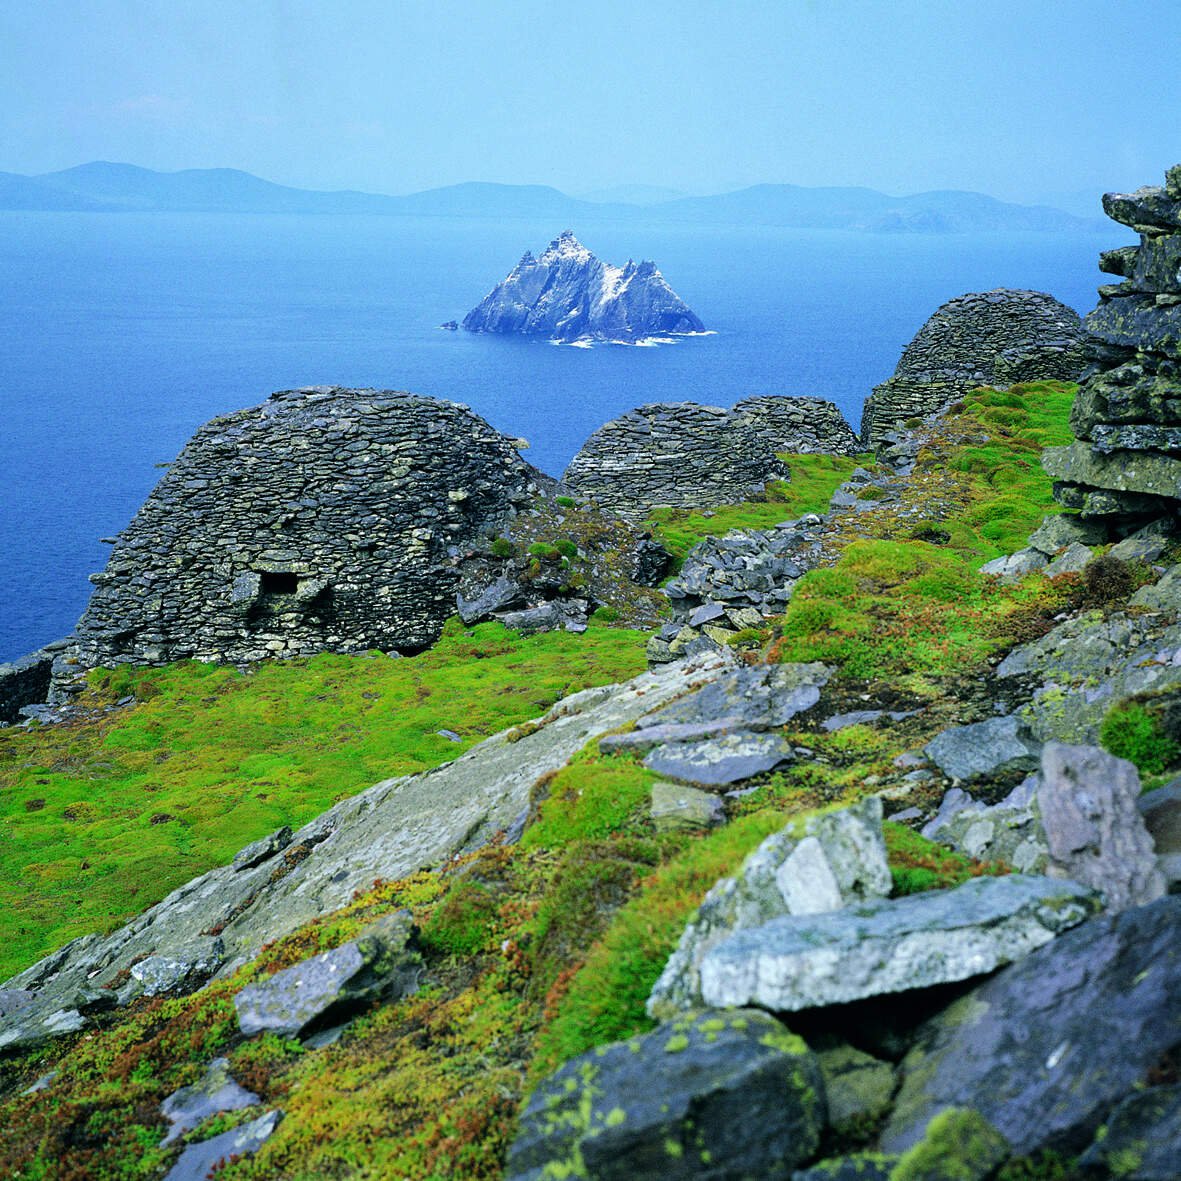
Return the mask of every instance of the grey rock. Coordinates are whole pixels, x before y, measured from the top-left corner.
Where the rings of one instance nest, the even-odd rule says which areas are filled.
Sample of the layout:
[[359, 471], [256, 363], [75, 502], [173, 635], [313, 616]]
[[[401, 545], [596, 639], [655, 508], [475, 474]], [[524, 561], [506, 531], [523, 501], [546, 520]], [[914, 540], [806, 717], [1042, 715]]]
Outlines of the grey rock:
[[757, 396], [741, 400], [733, 406], [734, 413], [744, 419], [769, 440], [776, 451], [794, 454], [819, 453], [855, 455], [860, 448], [858, 438], [834, 404], [814, 397]]
[[650, 815], [658, 832], [677, 831], [703, 831], [725, 823], [725, 811], [721, 800], [714, 794], [678, 784], [658, 782], [652, 785]]
[[514, 269], [461, 322], [466, 331], [543, 336], [560, 342], [587, 339], [626, 341], [656, 335], [695, 333], [705, 331], [702, 322], [672, 290], [652, 261], [629, 262], [622, 268], [598, 260], [567, 229], [536, 258], [528, 251]]
[[600, 740], [599, 747], [604, 754], [625, 751], [642, 753], [664, 743], [689, 742], [733, 733], [741, 727], [737, 718], [721, 718], [715, 721], [707, 721], [657, 724], [619, 734], [608, 735]]
[[1092, 559], [1093, 554], [1091, 549], [1080, 543], [1075, 542], [1066, 547], [1059, 555], [1052, 560], [1045, 570], [1046, 577], [1053, 578], [1068, 574], [1081, 573]]
[[1043, 569], [1048, 565], [1046, 555], [1037, 549], [1027, 548], [1015, 553], [992, 560], [979, 568], [981, 573], [999, 578], [1005, 581], [1014, 581], [1030, 573]]
[[470, 598], [465, 598], [461, 593], [457, 593], [457, 611], [462, 622], [469, 626], [490, 618], [494, 613], [507, 610], [522, 604], [525, 598], [524, 590], [518, 583], [502, 575], [498, 577], [478, 594]]
[[1169, 891], [1176, 892], [1181, 885], [1181, 776], [1166, 785], [1144, 794], [1137, 801], [1137, 806], [1153, 844], [1157, 857], [1157, 866], [1165, 880]]
[[1036, 768], [1040, 749], [1038, 744], [1025, 736], [1024, 728], [1017, 717], [1010, 715], [947, 730], [938, 735], [924, 747], [924, 753], [949, 777], [956, 780], [970, 780], [1012, 770]]
[[37, 994], [25, 989], [2, 988], [0, 992], [0, 1017], [7, 1017], [16, 1013], [20, 1010], [26, 1008], [34, 1002]]
[[1119, 492], [1139, 493], [1169, 499], [1181, 499], [1181, 457], [1157, 452], [1116, 452], [1109, 454], [1099, 453], [1086, 443], [1077, 442], [1068, 446], [1048, 448], [1043, 454], [1043, 467], [1054, 480], [1074, 484], [1090, 485]]
[[267, 836], [246, 846], [235, 855], [232, 865], [235, 870], [241, 871], [255, 867], [288, 847], [292, 840], [292, 829], [288, 826], [284, 826]]
[[24, 1050], [65, 1035], [81, 1031], [88, 1023], [77, 1009], [59, 1009], [48, 1012], [38, 1004], [24, 1007], [0, 1021], [0, 1055]]
[[792, 1176], [792, 1181], [890, 1181], [899, 1160], [897, 1156], [874, 1153], [861, 1153], [842, 1158], [826, 1159], [807, 1169], [796, 1171]]
[[736, 931], [760, 925], [775, 917], [793, 913], [792, 906], [801, 905], [809, 912], [885, 897], [893, 887], [882, 829], [882, 800], [870, 797], [848, 808], [807, 817], [766, 838], [745, 860], [735, 875], [716, 882], [687, 926], [647, 1001], [648, 1014], [659, 1021], [701, 1004], [700, 964], [708, 950]]
[[1092, 1178], [1098, 1181], [1116, 1177], [1130, 1181], [1175, 1181], [1181, 1156], [1181, 1084], [1150, 1088], [1127, 1097], [1118, 1105], [1104, 1126], [1104, 1132], [1078, 1160], [1078, 1169], [1082, 1178]]
[[[1139, 561], [1151, 562], [1157, 559], [1166, 548], [1167, 539], [1162, 537], [1143, 537], [1131, 536], [1111, 547], [1107, 555], [1121, 561]], [[1181, 434], [1177, 444], [1181, 447]]]
[[748, 1177], [784, 1179], [816, 1150], [825, 1116], [822, 1079], [814, 1055], [767, 1014], [755, 1011], [706, 1012], [663, 1026], [649, 1034], [595, 1050], [566, 1064], [536, 1088], [522, 1115], [518, 1136], [510, 1148], [506, 1175], [509, 1181], [533, 1181], [576, 1173], [606, 1181], [663, 1181], [671, 1177], [734, 1181]]
[[583, 622], [585, 621], [585, 611], [572, 616], [568, 608], [571, 601], [562, 602], [551, 601], [535, 606], [519, 610], [498, 613], [495, 617], [507, 627], [527, 635], [541, 632], [564, 629], [567, 624], [580, 615]]
[[175, 1091], [165, 1099], [161, 1106], [161, 1112], [172, 1126], [160, 1144], [166, 1145], [178, 1139], [209, 1117], [220, 1112], [237, 1110], [259, 1104], [259, 1097], [241, 1086], [230, 1076], [228, 1059], [222, 1057], [211, 1062], [198, 1082]]
[[11, 724], [19, 721], [26, 707], [34, 706], [46, 701], [49, 694], [52, 668], [57, 652], [56, 645], [51, 645], [12, 662], [0, 662], [0, 725]]
[[1157, 866], [1153, 842], [1137, 807], [1141, 787], [1136, 766], [1094, 747], [1076, 746], [1049, 742], [1042, 753], [1042, 775], [1037, 795], [1050, 858], [1048, 872], [1102, 890], [1108, 910], [1117, 911], [1151, 902], [1165, 893], [1165, 882]]
[[1039, 550], [1048, 557], [1052, 557], [1067, 546], [1077, 543], [1087, 546], [1092, 546], [1105, 540], [1105, 528], [1092, 521], [1083, 520], [1072, 514], [1060, 513], [1045, 517], [1040, 525], [1029, 538], [1029, 547]]
[[268, 1031], [284, 1035], [298, 1035], [313, 1026], [331, 1024], [331, 1019], [380, 999], [395, 1000], [416, 991], [423, 969], [421, 957], [407, 947], [412, 928], [409, 912], [402, 911], [379, 920], [354, 940], [279, 972], [263, 981], [243, 988], [234, 999], [240, 1028], [246, 1036]]
[[253, 1156], [274, 1132], [283, 1118], [282, 1110], [275, 1109], [246, 1124], [225, 1132], [206, 1141], [188, 1145], [166, 1175], [163, 1181], [205, 1181], [217, 1166], [234, 1158]]
[[707, 603], [696, 609], [689, 615], [688, 622], [689, 626], [698, 627], [715, 620], [726, 614], [726, 608], [720, 603]]
[[36, 1094], [48, 1088], [58, 1075], [58, 1071], [54, 1070], [38, 1076], [31, 1085], [21, 1092], [21, 1096], [26, 1096]]
[[653, 748], [644, 758], [644, 765], [658, 774], [690, 784], [709, 787], [725, 787], [779, 767], [795, 757], [791, 743], [780, 734], [739, 731], [700, 741], [662, 744]]
[[149, 955], [130, 966], [130, 975], [141, 993], [148, 997], [170, 992], [187, 992], [199, 987], [221, 967], [225, 960], [224, 945], [219, 938], [203, 938], [179, 950], [175, 955]]
[[780, 1012], [843, 1003], [867, 997], [966, 979], [1020, 958], [1093, 913], [1099, 904], [1094, 893], [1074, 883], [1014, 875], [1000, 878], [976, 878], [952, 890], [874, 901], [819, 916], [786, 916], [731, 935], [708, 950], [700, 963], [701, 995], [706, 1004], [721, 1007], [753, 1004]]
[[71, 1005], [79, 988], [105, 986], [147, 953], [181, 959], [206, 930], [220, 927], [227, 960], [219, 973], [224, 977], [255, 955], [264, 942], [283, 937], [319, 915], [347, 905], [358, 890], [369, 890], [375, 878], [395, 880], [477, 847], [511, 826], [529, 804], [529, 792], [537, 777], [564, 765], [579, 749], [731, 667], [732, 656], [720, 653], [645, 673], [623, 684], [586, 689], [557, 703], [535, 726], [511, 729], [484, 741], [448, 764], [424, 773], [388, 780], [343, 801], [296, 832], [278, 875], [270, 861], [240, 873], [228, 865], [199, 876], [109, 935], [79, 938], [31, 966], [6, 984], [34, 992], [37, 999], [21, 1020], [0, 1017], [0, 1045], [26, 1028], [40, 1036], [43, 1021]]
[[1028, 777], [1001, 802], [990, 807], [981, 804], [957, 787], [948, 790], [937, 814], [922, 830], [923, 835], [980, 860], [1002, 860], [1022, 874], [1043, 873], [1047, 865], [1049, 853], [1037, 799], [1038, 775]]
[[1154, 583], [1142, 587], [1132, 595], [1129, 601], [1131, 605], [1149, 608], [1181, 615], [1181, 565], [1176, 565], [1171, 568]]
[[903, 1085], [880, 1144], [885, 1152], [899, 1152], [918, 1142], [931, 1117], [948, 1106], [974, 1107], [1004, 1135], [1016, 1157], [1047, 1148], [1072, 1154], [1084, 1149], [1114, 1103], [1126, 1096], [1165, 1053], [1181, 1044], [1181, 974], [1176, 951], [1181, 942], [1181, 898], [1169, 897], [1116, 915], [1106, 914], [1065, 933], [987, 981], [925, 1024], [903, 1066]]
[[779, 728], [820, 701], [820, 691], [832, 676], [832, 669], [820, 663], [766, 665], [734, 669], [678, 701], [644, 716], [636, 725], [641, 728], [672, 724], [698, 724], [735, 719], [746, 729], [763, 730]]

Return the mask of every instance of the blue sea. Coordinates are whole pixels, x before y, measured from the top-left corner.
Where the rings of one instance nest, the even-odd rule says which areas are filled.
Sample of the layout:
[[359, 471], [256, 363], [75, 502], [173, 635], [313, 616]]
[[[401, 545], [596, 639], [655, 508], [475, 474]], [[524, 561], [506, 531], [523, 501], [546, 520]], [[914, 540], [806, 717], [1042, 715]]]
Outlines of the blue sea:
[[571, 227], [590, 249], [611, 262], [650, 257], [715, 334], [665, 346], [576, 348], [438, 330], [442, 322], [463, 317], [529, 248], [537, 252], [565, 226], [527, 220], [178, 214], [0, 213], [0, 661], [69, 633], [87, 602], [89, 572], [101, 569], [109, 550], [97, 540], [120, 531], [194, 429], [210, 417], [259, 402], [274, 390], [321, 383], [405, 389], [467, 403], [502, 431], [531, 440], [530, 461], [556, 476], [597, 425], [645, 401], [692, 400], [726, 406], [754, 393], [817, 395], [834, 401], [856, 429], [869, 388], [889, 376], [904, 346], [939, 303], [967, 291], [1004, 286], [1044, 289], [1083, 312], [1094, 306], [1098, 251], [1131, 240], [1116, 227], [1106, 234], [879, 235], [766, 228], [587, 223]]

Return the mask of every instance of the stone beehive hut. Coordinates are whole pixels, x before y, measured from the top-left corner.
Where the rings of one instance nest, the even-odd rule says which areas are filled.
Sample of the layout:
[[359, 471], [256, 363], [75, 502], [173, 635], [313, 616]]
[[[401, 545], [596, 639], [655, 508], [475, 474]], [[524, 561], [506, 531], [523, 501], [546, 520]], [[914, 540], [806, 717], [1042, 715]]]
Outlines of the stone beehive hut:
[[818, 453], [853, 455], [859, 450], [859, 440], [834, 404], [816, 397], [772, 396], [752, 396], [735, 404], [732, 412], [755, 428], [777, 452], [800, 454]]
[[1100, 258], [1100, 269], [1122, 277], [1122, 282], [1100, 288], [1101, 303], [1085, 320], [1094, 369], [1084, 380], [1072, 413], [1072, 426], [1078, 442], [1046, 453], [1045, 468], [1056, 479], [1055, 494], [1062, 504], [1124, 528], [1130, 523], [1177, 514], [1181, 507], [1181, 164], [1168, 170], [1165, 187], [1145, 187], [1132, 194], [1106, 194], [1102, 202], [1109, 217], [1140, 232], [1140, 244], [1105, 252]]
[[1007, 386], [1017, 382], [1048, 379], [1077, 380], [1084, 365], [1083, 341], [1085, 334], [1078, 313], [1044, 292], [998, 289], [990, 292], [964, 294], [945, 303], [930, 317], [904, 351], [892, 378], [874, 388], [864, 407], [861, 429], [862, 443], [873, 448], [908, 419], [925, 417], [937, 412], [967, 392], [982, 385]]
[[318, 387], [278, 393], [261, 405], [213, 420], [199, 429], [120, 537], [79, 624], [73, 660], [84, 668], [120, 662], [155, 663], [184, 658], [231, 662], [322, 651], [407, 650], [430, 644], [455, 608], [455, 555], [530, 497], [535, 473], [518, 455], [515, 444], [462, 405], [399, 392]]
[[769, 480], [786, 478], [788, 467], [777, 458], [775, 444], [741, 416], [723, 408], [683, 402], [647, 404], [605, 424], [592, 434], [565, 471], [562, 482], [571, 491], [592, 501], [601, 509], [627, 519], [641, 520], [656, 506], [703, 508], [743, 501], [762, 491]]

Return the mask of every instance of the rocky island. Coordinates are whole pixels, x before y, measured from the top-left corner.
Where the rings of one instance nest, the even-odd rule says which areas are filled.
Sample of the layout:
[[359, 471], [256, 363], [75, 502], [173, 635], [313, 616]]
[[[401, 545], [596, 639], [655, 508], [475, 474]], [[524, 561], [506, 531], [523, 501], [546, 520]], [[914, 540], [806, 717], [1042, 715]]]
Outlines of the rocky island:
[[655, 336], [682, 335], [706, 331], [702, 322], [668, 284], [653, 261], [629, 261], [621, 268], [600, 260], [567, 230], [560, 234], [538, 258], [527, 251], [515, 268], [461, 322], [466, 331], [539, 336], [561, 342], [592, 341], [631, 342]]

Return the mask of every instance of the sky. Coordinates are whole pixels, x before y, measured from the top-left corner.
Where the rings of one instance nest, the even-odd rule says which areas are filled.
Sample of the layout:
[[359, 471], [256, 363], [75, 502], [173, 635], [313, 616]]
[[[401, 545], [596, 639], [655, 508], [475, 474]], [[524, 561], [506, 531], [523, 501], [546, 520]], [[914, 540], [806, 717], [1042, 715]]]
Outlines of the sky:
[[897, 194], [940, 188], [971, 189], [1018, 201], [1089, 202], [1102, 191], [1159, 182], [1165, 167], [1181, 159], [1181, 88], [1175, 84], [1181, 13], [1179, 0], [985, 0], [597, 0], [575, 4], [514, 0], [4, 0], [0, 14], [0, 170], [36, 174], [102, 158], [155, 168], [234, 167], [295, 187], [402, 193], [471, 180], [549, 184], [571, 193], [639, 183], [705, 194], [761, 183], [864, 185]]

